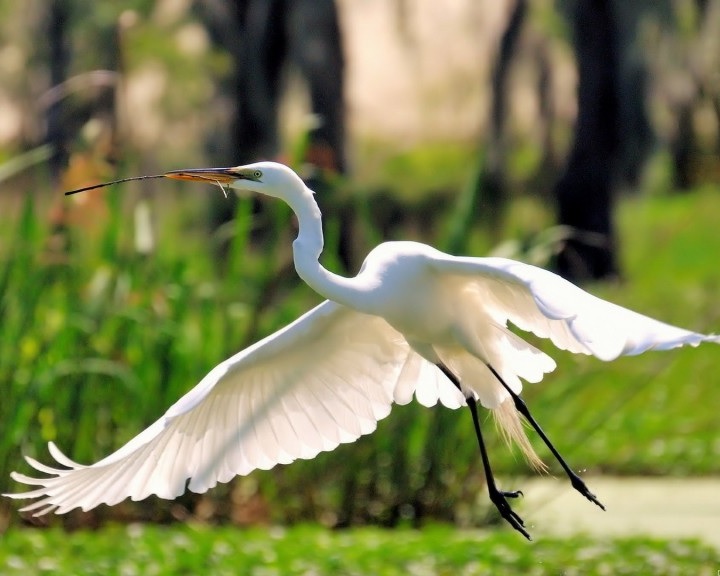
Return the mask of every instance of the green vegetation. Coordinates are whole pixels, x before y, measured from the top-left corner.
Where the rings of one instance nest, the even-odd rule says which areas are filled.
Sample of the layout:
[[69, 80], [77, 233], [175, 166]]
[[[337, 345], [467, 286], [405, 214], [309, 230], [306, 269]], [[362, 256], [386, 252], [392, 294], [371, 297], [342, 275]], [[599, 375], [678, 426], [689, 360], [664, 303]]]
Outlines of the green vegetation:
[[[99, 198], [108, 206], [100, 226], [73, 224], [57, 231], [30, 200], [0, 227], [0, 422], [0, 491], [15, 490], [7, 475], [11, 469], [22, 469], [21, 452], [47, 460], [44, 443], [53, 439], [74, 458], [88, 462], [107, 454], [152, 421], [220, 359], [291, 320], [319, 300], [289, 269], [288, 212], [276, 202], [261, 216], [252, 218], [248, 201], [238, 203], [235, 222], [208, 240], [198, 223], [196, 201], [185, 194], [156, 196], [152, 207], [157, 219], [157, 246], [147, 255], [135, 250], [136, 221], [121, 200], [131, 191], [108, 190]], [[312, 460], [253, 474], [201, 496], [189, 495], [174, 503], [154, 500], [50, 520], [53, 529], [35, 530], [14, 526], [20, 517], [7, 499], [0, 502], [0, 523], [12, 523], [0, 539], [0, 571], [4, 574], [456, 574], [714, 574], [720, 565], [719, 552], [697, 542], [639, 538], [605, 539], [580, 535], [569, 538], [539, 537], [530, 544], [508, 531], [478, 532], [427, 523], [430, 518], [451, 520], [462, 526], [489, 522], [472, 429], [464, 413], [411, 406], [397, 407], [373, 435]], [[617, 474], [718, 474], [720, 450], [716, 426], [717, 350], [712, 347], [644, 355], [607, 364], [558, 352], [540, 343], [559, 360], [558, 372], [539, 385], [526, 386], [526, 395], [538, 418], [577, 467]], [[624, 199], [618, 212], [626, 277], [622, 283], [590, 287], [599, 295], [678, 324], [706, 331], [720, 328], [720, 307], [718, 303], [720, 236], [715, 233], [720, 198], [713, 189], [690, 195]], [[508, 227], [520, 235], [538, 231], [549, 217], [531, 198], [511, 205]], [[502, 477], [530, 473], [526, 465], [498, 440], [490, 450]], [[301, 524], [305, 521], [425, 525], [422, 530], [361, 528], [339, 532]], [[114, 520], [184, 520], [179, 525], [108, 524], [101, 530], [62, 531], [61, 526], [92, 526]], [[294, 527], [241, 529], [212, 524], [231, 522], [290, 523]], [[374, 242], [371, 198], [361, 209], [369, 243]], [[473, 253], [487, 253], [488, 239], [475, 233]], [[221, 237], [232, 239], [225, 260], [216, 258]], [[329, 266], [337, 266], [329, 233]], [[272, 230], [259, 241], [252, 230]], [[331, 217], [327, 228], [337, 230], [338, 222]], [[532, 239], [517, 244], [532, 248]], [[442, 246], [440, 234], [432, 243]]]
[[[53, 440], [73, 458], [83, 462], [98, 460], [146, 427], [220, 360], [298, 316], [320, 300], [295, 277], [289, 262], [292, 233], [286, 208], [275, 201], [260, 217], [252, 218], [248, 201], [238, 202], [235, 222], [209, 240], [200, 227], [196, 196], [172, 196], [171, 182], [163, 182], [163, 195], [152, 198], [158, 237], [151, 253], [141, 254], [134, 248], [135, 220], [122, 202], [133, 190], [107, 190], [95, 201], [107, 204], [106, 214], [90, 224], [71, 222], [62, 230], [53, 230], [40, 210], [29, 201], [0, 227], [0, 396], [0, 422], [0, 492], [17, 489], [7, 476], [12, 469], [26, 471], [21, 454], [48, 461], [45, 442]], [[487, 521], [482, 476], [469, 416], [440, 408], [428, 410], [413, 404], [395, 409], [373, 435], [307, 462], [255, 473], [203, 496], [187, 495], [176, 504], [153, 501], [97, 511], [100, 520], [114, 515], [151, 520], [175, 518], [177, 509], [219, 521], [236, 521], [252, 503], [261, 502], [257, 519], [277, 523], [319, 520], [327, 524], [422, 522], [434, 518], [475, 525]], [[590, 473], [698, 475], [720, 473], [720, 444], [717, 437], [717, 349], [711, 346], [623, 359], [611, 364], [563, 353], [541, 343], [559, 362], [559, 370], [540, 385], [527, 385], [525, 394], [539, 421], [575, 466]], [[618, 211], [626, 277], [622, 283], [589, 287], [599, 295], [657, 317], [705, 332], [720, 328], [717, 215], [720, 211], [720, 197], [710, 189], [687, 195], [624, 199]], [[491, 451], [495, 466], [503, 477], [531, 474], [526, 464], [497, 437]], [[545, 223], [547, 216], [536, 202], [526, 199], [511, 210], [509, 228], [519, 230], [516, 220]], [[364, 252], [372, 242], [373, 200], [361, 198], [361, 225], [371, 232], [357, 250]], [[487, 254], [488, 241], [479, 234], [472, 238], [473, 254]], [[219, 236], [231, 237], [226, 258], [218, 258]], [[329, 233], [327, 264], [337, 266], [333, 257], [336, 234]], [[4, 499], [0, 516], [18, 518]], [[339, 230], [337, 218], [329, 217], [328, 231]], [[442, 247], [442, 236], [425, 240]], [[450, 212], [445, 204], [437, 219]]]
[[[0, 221], [0, 493], [22, 489], [9, 479], [10, 470], [28, 472], [23, 453], [49, 463], [46, 443], [53, 440], [71, 457], [85, 463], [100, 459], [140, 432], [222, 359], [288, 323], [320, 300], [298, 280], [290, 262], [291, 215], [279, 202], [256, 214], [249, 200], [238, 201], [235, 220], [209, 236], [204, 227], [207, 197], [219, 190], [162, 181], [146, 182], [147, 203], [138, 203], [134, 183], [72, 200], [49, 196], [47, 125], [49, 96], [61, 98], [70, 163], [63, 185], [198, 164], [203, 157], [228, 158], [228, 113], [235, 105], [237, 63], [198, 9], [198, 3], [153, 1], [24, 3], [0, 0], [6, 42], [0, 52], [2, 118]], [[489, 505], [469, 414], [413, 405], [397, 407], [373, 435], [314, 459], [251, 474], [202, 495], [188, 494], [172, 502], [155, 499], [36, 520], [17, 513], [18, 503], [0, 497], [0, 574], [159, 575], [192, 574], [382, 574], [717, 575], [720, 553], [698, 542], [645, 538], [545, 537], [539, 525], [530, 544], [503, 525]], [[518, 44], [506, 95], [507, 127], [494, 143], [482, 118], [492, 95], [482, 87], [498, 50], [469, 51], [471, 78], [447, 58], [422, 57], [423, 35], [445, 29], [445, 45], [478, 37], [469, 18], [457, 38], [454, 26], [421, 26], [399, 1], [393, 15], [408, 63], [386, 74], [380, 66], [355, 65], [356, 54], [348, 53], [349, 70], [371, 70], [349, 82], [353, 183], [316, 194], [326, 216], [326, 266], [342, 272], [337, 255], [341, 226], [353, 222], [353, 249], [360, 256], [384, 238], [418, 238], [440, 248], [484, 256], [492, 250], [535, 263], [546, 263], [563, 234], [544, 205], [573, 136], [571, 23], [555, 3], [532, 3], [526, 39]], [[630, 74], [644, 58], [653, 88], [650, 115], [659, 148], [643, 179], [648, 195], [622, 198], [617, 209], [623, 282], [588, 287], [594, 294], [697, 331], [720, 331], [720, 252], [715, 59], [718, 35], [703, 10], [718, 3], [631, 3], [616, 3], [625, 33], [649, 16], [651, 24], [631, 51]], [[557, 372], [523, 392], [534, 413], [574, 467], [592, 474], [720, 477], [718, 348], [710, 346], [623, 359], [611, 364], [563, 353], [539, 342], [559, 363]], [[422, 122], [399, 142], [394, 129], [365, 135], [359, 85], [382, 99], [410, 80], [423, 109]], [[472, 166], [482, 175], [482, 153], [499, 144], [511, 199], [503, 223], [488, 208], [487, 196], [476, 197]], [[485, 423], [494, 467], [505, 486], [523, 488], [522, 476], [534, 474], [516, 452], [509, 451], [488, 419]], [[304, 159], [306, 122], [283, 120], [285, 147], [298, 166]], [[623, 121], [626, 149], [642, 157], [640, 122]], [[479, 128], [471, 143], [455, 140], [453, 116]], [[71, 84], [50, 86], [52, 60], [65, 62]], [[149, 207], [155, 239], [141, 251], [135, 244], [145, 231], [142, 210]], [[391, 115], [413, 104], [414, 97], [387, 100]], [[630, 101], [644, 82], [624, 82], [622, 101]], [[709, 182], [717, 185], [676, 194], [674, 185]], [[48, 8], [71, 7], [69, 18], [48, 18]], [[451, 111], [439, 82], [453, 82]], [[554, 473], [562, 474], [539, 442], [534, 442]], [[436, 133], [452, 135], [451, 141], [417, 142]], [[432, 59], [456, 75], [434, 75]], [[578, 509], [601, 513], [577, 496]], [[61, 34], [47, 34], [51, 21]]]
[[405, 529], [386, 530], [371, 528], [337, 531], [308, 526], [244, 530], [198, 526], [165, 527], [137, 525], [109, 527], [100, 532], [12, 531], [5, 535], [0, 551], [0, 565], [5, 575], [73, 574], [81, 576], [209, 574], [214, 575], [372, 575], [385, 576], [412, 574], [445, 575], [523, 574], [528, 575], [635, 575], [639, 574], [713, 576], [720, 565], [720, 553], [694, 541], [666, 541], [644, 538], [595, 540], [582, 536], [565, 539], [542, 539], [530, 544], [514, 534], [456, 530], [448, 526], [433, 526], [420, 531]]
[[[47, 460], [45, 442], [53, 440], [78, 461], [94, 461], [122, 444], [155, 419], [213, 365], [255, 339], [292, 320], [319, 300], [288, 268], [290, 238], [285, 207], [276, 202], [253, 222], [249, 202], [239, 202], [233, 228], [220, 233], [234, 238], [220, 260], [217, 241], [209, 241], [197, 225], [197, 199], [174, 200], [166, 190], [154, 200], [159, 234], [153, 252], [141, 255], [133, 247], [133, 216], [120, 202], [129, 191], [107, 190], [102, 198], [109, 205], [101, 227], [80, 221], [54, 231], [29, 201], [16, 219], [3, 218], [0, 278], [0, 418], [4, 428], [0, 441], [0, 491], [14, 489], [7, 475], [13, 469], [24, 470], [21, 453]], [[539, 421], [577, 467], [617, 474], [712, 474], [720, 471], [715, 402], [719, 385], [716, 350], [710, 346], [623, 359], [611, 364], [559, 352], [540, 343], [559, 360], [559, 370], [539, 386], [526, 386], [526, 395]], [[260, 473], [210, 492], [210, 501], [262, 499], [265, 521], [310, 521], [393, 524], [404, 518], [435, 518], [474, 523], [483, 521], [485, 509], [467, 505], [484, 488], [472, 430], [466, 414], [411, 405], [396, 408], [375, 434], [311, 461]], [[599, 295], [668, 321], [706, 332], [720, 327], [720, 306], [718, 302], [720, 237], [715, 232], [720, 199], [711, 189], [691, 195], [627, 199], [621, 203], [619, 218], [627, 275], [623, 283], [590, 287]], [[504, 476], [531, 473], [525, 463], [498, 440], [491, 448], [495, 465]], [[169, 503], [134, 508], [131, 513], [147, 519], [168, 517]], [[547, 218], [538, 204], [524, 200], [520, 219], [543, 221]], [[240, 506], [212, 506], [211, 517], [231, 519]], [[271, 230], [262, 249], [251, 238], [251, 229]], [[181, 504], [194, 512], [201, 497], [188, 496]], [[478, 239], [475, 254], [487, 252]], [[338, 223], [331, 217], [327, 228], [336, 230]]]

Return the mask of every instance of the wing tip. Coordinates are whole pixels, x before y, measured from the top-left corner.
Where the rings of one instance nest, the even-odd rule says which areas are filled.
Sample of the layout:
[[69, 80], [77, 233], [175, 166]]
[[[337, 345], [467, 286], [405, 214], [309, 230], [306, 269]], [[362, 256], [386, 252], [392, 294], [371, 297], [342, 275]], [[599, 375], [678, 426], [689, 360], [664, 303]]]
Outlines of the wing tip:
[[51, 455], [58, 463], [67, 467], [73, 469], [85, 468], [86, 466], [76, 462], [71, 459], [64, 454], [57, 446], [52, 440], [48, 444], [48, 449]]

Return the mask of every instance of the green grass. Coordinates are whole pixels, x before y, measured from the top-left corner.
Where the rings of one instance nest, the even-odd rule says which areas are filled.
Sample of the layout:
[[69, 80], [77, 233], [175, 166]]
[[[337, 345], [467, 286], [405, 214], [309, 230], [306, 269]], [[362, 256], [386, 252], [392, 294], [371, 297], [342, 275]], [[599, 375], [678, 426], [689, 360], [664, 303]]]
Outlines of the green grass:
[[[298, 316], [320, 300], [289, 269], [291, 232], [287, 210], [277, 202], [258, 224], [270, 231], [264, 244], [251, 243], [249, 203], [239, 203], [226, 264], [218, 265], [213, 240], [201, 233], [196, 204], [186, 194], [181, 202], [154, 200], [159, 225], [156, 251], [146, 256], [133, 250], [133, 220], [117, 190], [107, 190], [110, 217], [96, 237], [77, 225], [67, 230], [68, 252], [52, 251], [52, 234], [41, 212], [30, 205], [0, 227], [0, 417], [0, 492], [18, 489], [7, 477], [10, 470], [28, 471], [20, 456], [25, 453], [47, 462], [46, 441], [54, 440], [73, 458], [85, 462], [99, 459], [147, 426], [220, 360]], [[543, 343], [560, 366], [539, 385], [527, 385], [524, 393], [536, 417], [574, 467], [595, 473], [699, 475], [720, 473], [720, 442], [716, 425], [720, 385], [718, 348], [712, 346], [625, 358], [610, 364], [561, 352]], [[440, 408], [429, 410], [413, 404], [396, 408], [373, 435], [312, 460], [253, 473], [249, 479], [210, 492], [218, 520], [232, 519], [227, 500], [239, 491], [249, 491], [266, 505], [265, 519], [276, 523], [316, 520], [390, 524], [408, 516], [480, 523], [486, 520], [486, 508], [468, 504], [485, 488], [469, 415]], [[637, 310], [700, 331], [720, 330], [720, 271], [719, 194], [708, 188], [694, 194], [630, 198], [620, 202], [618, 215], [625, 282], [591, 287], [592, 292]], [[526, 464], [487, 426], [493, 465], [502, 476], [531, 474]], [[509, 216], [529, 222], [548, 218], [537, 202], [526, 201]], [[135, 513], [145, 518], [167, 518], [172, 504], [135, 505]], [[193, 512], [202, 499], [188, 497], [180, 501]], [[484, 253], [482, 235], [474, 235], [475, 254]], [[327, 228], [336, 230], [339, 222], [330, 216]], [[18, 518], [3, 499], [4, 513]], [[442, 237], [424, 239], [441, 247]], [[360, 216], [378, 208], [370, 202]], [[103, 518], [113, 514], [102, 507]]]
[[420, 531], [399, 528], [391, 531], [374, 528], [335, 531], [309, 526], [246, 530], [189, 525], [168, 527], [134, 524], [126, 526], [112, 526], [98, 532], [82, 531], [69, 533], [58, 530], [13, 530], [5, 534], [0, 544], [0, 565], [3, 575], [73, 574], [78, 576], [183, 575], [329, 575], [448, 575], [576, 575], [589, 576], [653, 574], [659, 576], [679, 575], [714, 576], [720, 567], [720, 553], [693, 540], [667, 541], [647, 538], [597, 539], [581, 536], [564, 539], [544, 538], [530, 544], [516, 534], [457, 530], [447, 526], [431, 526]]

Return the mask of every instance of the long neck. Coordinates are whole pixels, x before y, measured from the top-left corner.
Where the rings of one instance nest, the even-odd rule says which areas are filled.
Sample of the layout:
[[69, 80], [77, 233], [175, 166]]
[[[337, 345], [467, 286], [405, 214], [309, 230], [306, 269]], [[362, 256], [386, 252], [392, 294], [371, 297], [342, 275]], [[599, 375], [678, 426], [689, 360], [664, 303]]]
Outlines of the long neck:
[[324, 244], [321, 213], [312, 193], [306, 186], [303, 194], [292, 198], [288, 203], [295, 213], [298, 220], [299, 232], [293, 244], [294, 263], [298, 274], [311, 288], [326, 298], [351, 307], [362, 309], [364, 292], [357, 284], [356, 279], [343, 277], [329, 271], [320, 264], [319, 260]]

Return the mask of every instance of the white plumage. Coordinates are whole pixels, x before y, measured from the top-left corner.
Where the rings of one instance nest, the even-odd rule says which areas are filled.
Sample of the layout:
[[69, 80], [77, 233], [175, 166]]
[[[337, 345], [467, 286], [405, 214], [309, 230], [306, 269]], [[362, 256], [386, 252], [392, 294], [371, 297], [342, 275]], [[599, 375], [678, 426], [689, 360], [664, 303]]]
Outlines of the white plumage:
[[[439, 402], [452, 409], [478, 402], [497, 413], [511, 435], [529, 452], [513, 403], [522, 390], [521, 380], [537, 382], [556, 367], [553, 360], [509, 330], [508, 323], [552, 341], [558, 348], [607, 360], [652, 349], [662, 350], [709, 341], [718, 342], [718, 338], [673, 327], [597, 298], [548, 271], [508, 259], [454, 257], [415, 242], [388, 242], [372, 250], [356, 278], [340, 278], [317, 263], [323, 244], [320, 213], [312, 194], [292, 170], [274, 163], [259, 163], [243, 167], [179, 171], [165, 175], [173, 178], [224, 182], [235, 188], [282, 198], [297, 213], [300, 231], [293, 245], [296, 268], [303, 280], [328, 299], [296, 321], [216, 366], [200, 383], [168, 409], [164, 416], [113, 454], [88, 467], [71, 461], [51, 442], [50, 453], [63, 468], [52, 468], [27, 457], [29, 465], [48, 476], [39, 479], [13, 472], [14, 480], [38, 488], [7, 497], [36, 499], [21, 511], [64, 513], [76, 507], [88, 510], [102, 503], [112, 505], [128, 497], [138, 501], [152, 494], [173, 499], [186, 489], [201, 493], [236, 476], [303, 458], [308, 459], [375, 430], [378, 421], [388, 415], [393, 403], [406, 404], [414, 396], [427, 407]], [[519, 516], [495, 502], [505, 518], [526, 536]], [[583, 484], [582, 494], [600, 505]], [[481, 432], [476, 428], [484, 459]]]

